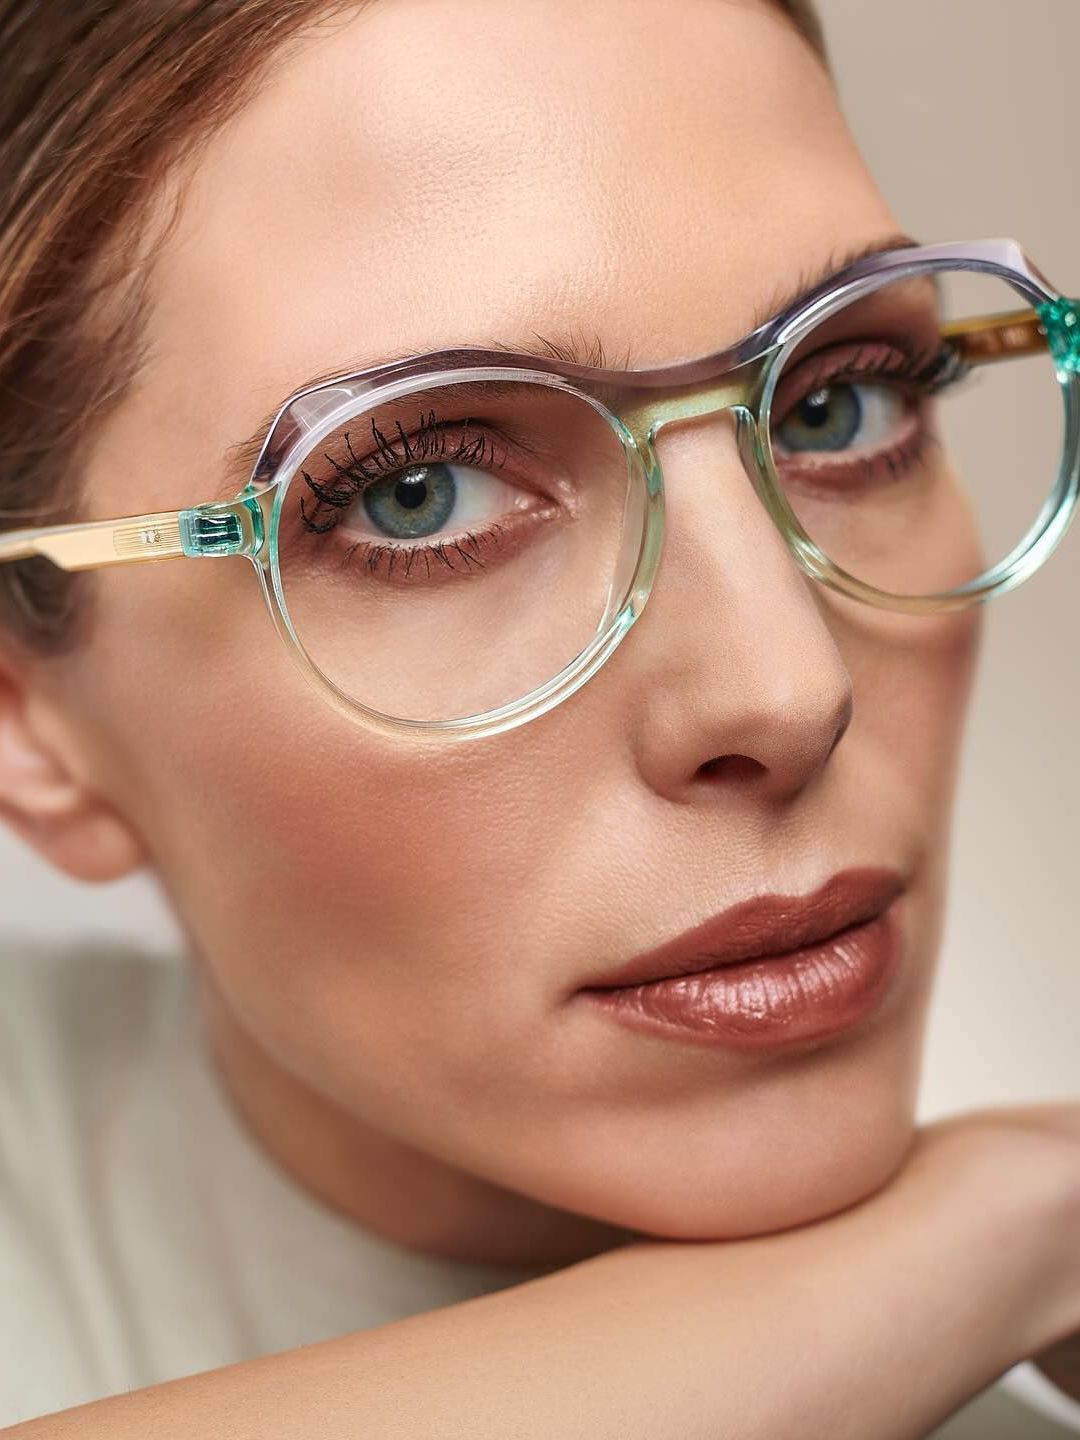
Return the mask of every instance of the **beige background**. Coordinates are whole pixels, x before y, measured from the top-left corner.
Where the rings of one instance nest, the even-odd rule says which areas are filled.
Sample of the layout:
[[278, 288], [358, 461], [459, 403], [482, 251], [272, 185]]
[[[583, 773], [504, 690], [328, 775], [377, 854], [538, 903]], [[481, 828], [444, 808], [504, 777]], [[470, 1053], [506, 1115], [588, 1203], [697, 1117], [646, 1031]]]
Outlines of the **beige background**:
[[[956, 816], [951, 907], [929, 1034], [922, 1105], [926, 1116], [997, 1101], [1080, 1095], [1080, 947], [1075, 936], [1080, 846], [1080, 766], [1077, 749], [1080, 684], [1080, 526], [1074, 526], [1043, 570], [1017, 590], [989, 603], [981, 676], [975, 693]], [[1074, 0], [903, 0], [821, 0], [847, 116], [904, 227], [925, 240], [1015, 235], [1058, 287], [1080, 294], [1080, 171], [1076, 159], [1076, 89], [1069, 70], [1080, 48], [1080, 5]]]
[[[1046, 568], [1024, 587], [990, 604], [983, 669], [975, 696], [956, 823], [952, 899], [927, 1049], [924, 1116], [1005, 1100], [1080, 1095], [1076, 1034], [1080, 1011], [1080, 957], [1074, 934], [1080, 843], [1080, 766], [1076, 759], [1080, 689], [1080, 529], [1076, 525]], [[1076, 57], [1080, 52], [1079, 0], [902, 0], [821, 0], [847, 113], [904, 226], [926, 240], [1016, 235], [1057, 285], [1080, 293], [1080, 165], [1076, 158]], [[166, 950], [179, 939], [149, 876], [103, 888], [61, 881], [5, 834], [0, 833], [2, 928], [46, 934], [135, 933]]]

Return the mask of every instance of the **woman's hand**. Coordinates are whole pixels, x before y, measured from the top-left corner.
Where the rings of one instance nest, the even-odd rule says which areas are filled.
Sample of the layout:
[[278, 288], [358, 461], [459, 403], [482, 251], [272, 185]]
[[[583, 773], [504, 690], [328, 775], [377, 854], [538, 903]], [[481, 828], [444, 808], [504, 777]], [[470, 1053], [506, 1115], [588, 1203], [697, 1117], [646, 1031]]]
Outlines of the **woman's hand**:
[[[1066, 1217], [1062, 1229], [1063, 1238], [1080, 1233], [1080, 1104], [1041, 1104], [995, 1109], [950, 1118], [922, 1132], [919, 1145], [955, 1142], [956, 1137], [974, 1134], [976, 1142], [987, 1145], [989, 1162], [994, 1166], [1033, 1164], [1050, 1188], [1059, 1183]], [[1080, 1315], [1070, 1322], [1072, 1288], [1080, 1284], [1080, 1241], [1075, 1241], [1063, 1251], [1062, 1279], [1065, 1296], [1065, 1331], [1030, 1356], [1059, 1390], [1080, 1402]], [[1067, 1217], [1070, 1210], [1076, 1215], [1075, 1228]]]

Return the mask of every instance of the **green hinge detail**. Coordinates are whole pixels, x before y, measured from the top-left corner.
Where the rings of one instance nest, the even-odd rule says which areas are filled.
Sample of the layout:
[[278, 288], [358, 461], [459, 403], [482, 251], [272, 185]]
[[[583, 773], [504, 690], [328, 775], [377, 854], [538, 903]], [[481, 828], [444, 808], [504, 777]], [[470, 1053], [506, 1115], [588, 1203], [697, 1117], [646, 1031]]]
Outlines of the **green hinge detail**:
[[1064, 298], [1042, 304], [1037, 309], [1051, 353], [1060, 370], [1072, 373], [1080, 373], [1080, 302]]
[[244, 546], [243, 528], [239, 516], [230, 513], [209, 514], [197, 508], [180, 511], [179, 524], [181, 543], [184, 553], [189, 556], [220, 556], [240, 553]]
[[244, 498], [241, 503], [250, 519], [246, 524], [241, 515], [215, 504], [193, 507], [180, 512], [179, 523], [181, 545], [185, 554], [191, 556], [216, 556], [242, 554], [254, 556], [259, 555], [264, 539], [263, 513], [257, 498]]

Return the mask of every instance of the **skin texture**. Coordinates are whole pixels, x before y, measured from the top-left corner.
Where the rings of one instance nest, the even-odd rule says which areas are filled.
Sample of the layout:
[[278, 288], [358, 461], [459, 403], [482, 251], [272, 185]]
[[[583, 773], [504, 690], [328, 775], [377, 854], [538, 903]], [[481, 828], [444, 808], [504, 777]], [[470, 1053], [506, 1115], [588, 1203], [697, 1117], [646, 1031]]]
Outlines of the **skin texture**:
[[[668, 497], [668, 545], [647, 611], [618, 652], [586, 689], [539, 721], [491, 740], [437, 749], [375, 736], [337, 716], [306, 688], [272, 630], [247, 561], [150, 565], [98, 575], [94, 636], [77, 655], [33, 663], [8, 659], [0, 716], [0, 792], [5, 818], [58, 867], [83, 879], [110, 879], [146, 862], [156, 869], [189, 934], [206, 1031], [223, 1083], [268, 1151], [316, 1195], [380, 1234], [431, 1253], [519, 1264], [565, 1263], [607, 1249], [631, 1232], [694, 1240], [733, 1238], [806, 1223], [867, 1197], [897, 1172], [911, 1143], [921, 1047], [942, 925], [953, 783], [979, 636], [979, 609], [933, 618], [871, 611], [804, 578], [749, 486], [722, 417], [660, 437]], [[196, 155], [155, 271], [145, 371], [93, 446], [89, 519], [190, 505], [228, 489], [224, 454], [288, 393], [318, 374], [446, 345], [580, 335], [641, 366], [714, 351], [743, 334], [773, 299], [850, 248], [888, 238], [900, 228], [858, 156], [820, 63], [790, 25], [768, 8], [719, 0], [532, 0], [392, 0], [305, 38], [258, 96]], [[782, 1054], [729, 1052], [639, 1036], [566, 1005], [575, 986], [748, 896], [769, 890], [801, 895], [853, 864], [892, 864], [906, 877], [901, 971], [882, 1008], [855, 1031]]]

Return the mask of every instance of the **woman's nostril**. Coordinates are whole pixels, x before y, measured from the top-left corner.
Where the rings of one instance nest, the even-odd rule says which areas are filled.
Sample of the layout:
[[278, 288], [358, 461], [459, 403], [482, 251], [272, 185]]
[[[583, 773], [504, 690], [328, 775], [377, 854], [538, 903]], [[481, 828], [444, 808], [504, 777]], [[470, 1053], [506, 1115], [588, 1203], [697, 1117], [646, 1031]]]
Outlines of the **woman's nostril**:
[[743, 777], [752, 778], [754, 774], [764, 771], [766, 767], [756, 760], [743, 754], [734, 753], [714, 757], [699, 766], [698, 773], [702, 777], [717, 775], [732, 779], [737, 779]]

